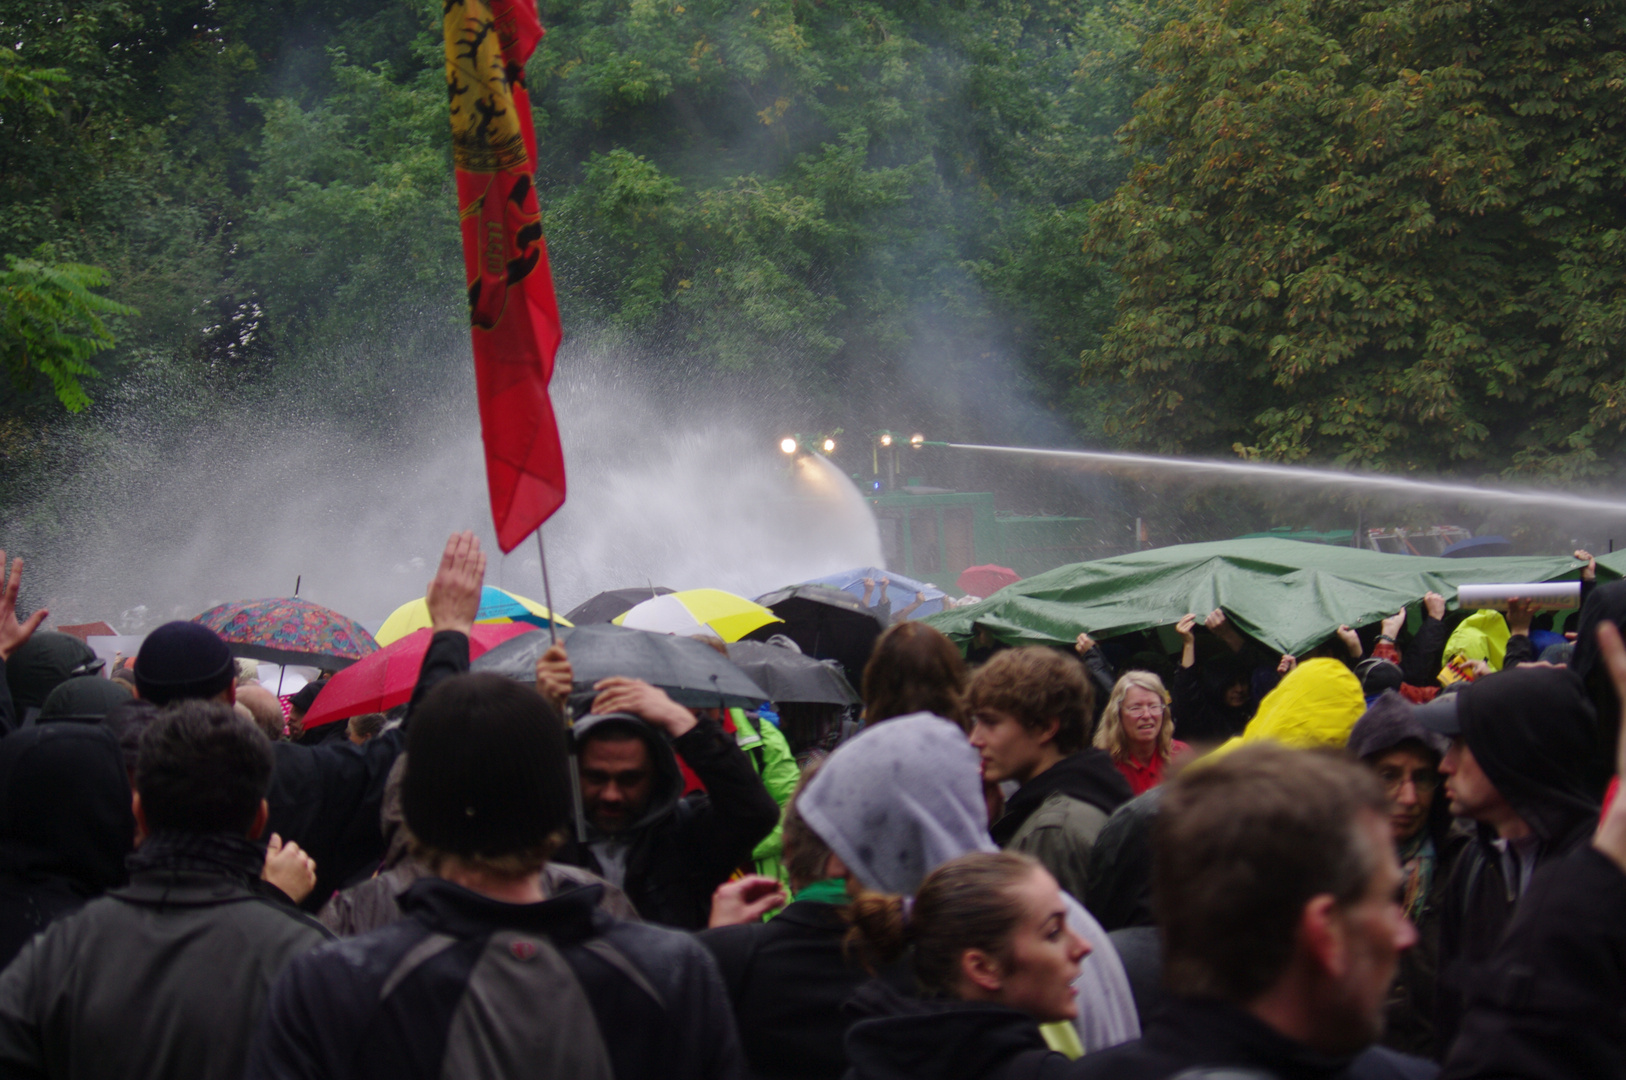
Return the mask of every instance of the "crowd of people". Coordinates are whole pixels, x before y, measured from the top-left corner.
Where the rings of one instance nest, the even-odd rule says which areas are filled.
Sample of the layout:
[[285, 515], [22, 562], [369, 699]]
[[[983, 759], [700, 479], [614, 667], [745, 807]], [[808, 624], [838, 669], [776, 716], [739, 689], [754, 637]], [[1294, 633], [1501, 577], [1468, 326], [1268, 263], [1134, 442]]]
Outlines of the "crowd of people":
[[17, 613], [21, 559], [0, 571], [0, 1076], [222, 1078], [470, 1077], [1163, 1080], [1626, 1077], [1626, 805], [1615, 798], [1626, 709], [1626, 583], [1588, 584], [1571, 643], [1516, 601], [1506, 615], [1453, 627], [1443, 597], [1423, 596], [1421, 627], [1405, 636], [1405, 611], [1368, 628], [1344, 628], [1306, 656], [1270, 656], [1215, 612], [1185, 617], [1175, 657], [1144, 639], [996, 649], [973, 665], [930, 625], [898, 620], [881, 635], [862, 674], [862, 725], [832, 750], [798, 756], [765, 710], [688, 708], [631, 672], [581, 684], [565, 643], [546, 649], [525, 681], [470, 669], [486, 559], [472, 533], [450, 538], [426, 597], [432, 633], [409, 704], [395, 714], [351, 717], [340, 739], [293, 738], [276, 699], [240, 682], [231, 647], [199, 623], [171, 622], [148, 634], [132, 664], [103, 677], [87, 647]]

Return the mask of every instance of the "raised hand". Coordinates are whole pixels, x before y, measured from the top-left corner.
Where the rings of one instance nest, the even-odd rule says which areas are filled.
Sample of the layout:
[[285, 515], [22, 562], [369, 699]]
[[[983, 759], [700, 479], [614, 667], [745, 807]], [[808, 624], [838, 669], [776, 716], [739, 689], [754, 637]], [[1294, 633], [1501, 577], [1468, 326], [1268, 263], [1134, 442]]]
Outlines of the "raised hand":
[[1087, 632], [1080, 632], [1075, 641], [1075, 649], [1081, 656], [1096, 647], [1096, 642]]
[[262, 879], [277, 887], [296, 903], [303, 901], [313, 890], [316, 882], [315, 860], [292, 841], [284, 842], [278, 834], [273, 833], [267, 845], [266, 857], [262, 873]]
[[725, 883], [717, 888], [713, 895], [708, 926], [713, 927], [747, 924], [759, 921], [767, 912], [783, 906], [787, 898], [779, 882], [774, 878], [752, 874]]
[[538, 658], [535, 667], [536, 688], [541, 695], [562, 711], [569, 697], [573, 684], [573, 670], [563, 645], [556, 642]]
[[697, 723], [695, 715], [687, 709], [673, 701], [666, 692], [642, 680], [619, 676], [599, 680], [593, 689], [598, 692], [591, 706], [591, 712], [599, 715], [616, 712], [630, 713], [667, 732], [671, 737], [676, 738], [690, 731]]
[[1528, 635], [1535, 613], [1539, 606], [1536, 601], [1517, 598], [1509, 598], [1506, 619], [1511, 635]]
[[1181, 637], [1183, 641], [1190, 642], [1194, 641], [1194, 630], [1198, 616], [1194, 614], [1187, 614], [1180, 619], [1175, 626], [1176, 633]]
[[1380, 624], [1380, 633], [1392, 639], [1396, 638], [1405, 622], [1407, 612], [1403, 606], [1397, 613], [1382, 620]]
[[448, 541], [435, 577], [428, 585], [426, 600], [433, 631], [455, 630], [467, 634], [471, 631], [477, 617], [481, 598], [486, 561], [478, 539], [471, 530], [452, 534]]
[[1593, 581], [1596, 577], [1596, 559], [1591, 553], [1583, 549], [1576, 549], [1572, 557], [1579, 561], [1583, 561], [1588, 564], [1581, 573], [1581, 581]]
[[1439, 594], [1431, 591], [1425, 594], [1422, 601], [1425, 609], [1425, 613], [1428, 618], [1439, 620], [1444, 618], [1446, 607], [1445, 599]]
[[6, 660], [30, 638], [49, 614], [46, 609], [38, 609], [25, 621], [19, 621], [16, 616], [16, 606], [24, 563], [22, 558], [15, 559], [7, 571], [5, 551], [0, 550], [0, 660]]
[[1359, 634], [1346, 624], [1338, 627], [1336, 634], [1352, 658], [1357, 659], [1363, 654]]
[[1296, 666], [1297, 662], [1296, 657], [1290, 654], [1283, 654], [1280, 659], [1277, 670], [1278, 674], [1284, 675], [1293, 670]]

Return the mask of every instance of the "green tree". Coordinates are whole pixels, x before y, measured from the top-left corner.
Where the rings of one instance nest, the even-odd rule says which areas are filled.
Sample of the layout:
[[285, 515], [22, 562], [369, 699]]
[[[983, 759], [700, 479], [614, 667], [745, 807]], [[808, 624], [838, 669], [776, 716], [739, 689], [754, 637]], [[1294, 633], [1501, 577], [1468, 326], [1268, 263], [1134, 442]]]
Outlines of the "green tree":
[[1085, 377], [1114, 387], [1112, 431], [1125, 442], [1167, 450], [1224, 451], [1288, 460], [1323, 458], [1393, 469], [1440, 468], [1591, 474], [1615, 467], [1626, 417], [1620, 348], [1626, 325], [1626, 199], [1626, 9], [1604, 2], [1482, 6], [1453, 0], [1195, 0], [1144, 40], [1143, 65], [1158, 78], [1123, 133], [1139, 159], [1127, 181], [1095, 217], [1090, 246], [1113, 261], [1122, 284], [1115, 321], [1101, 345], [1084, 353]]
[[102, 317], [113, 315], [136, 316], [136, 310], [90, 291], [105, 286], [106, 273], [97, 267], [7, 255], [5, 271], [0, 271], [0, 355], [16, 389], [27, 390], [40, 375], [49, 381], [57, 399], [70, 412], [79, 412], [91, 402], [80, 380], [98, 374], [87, 362], [96, 353], [112, 347], [115, 339]]

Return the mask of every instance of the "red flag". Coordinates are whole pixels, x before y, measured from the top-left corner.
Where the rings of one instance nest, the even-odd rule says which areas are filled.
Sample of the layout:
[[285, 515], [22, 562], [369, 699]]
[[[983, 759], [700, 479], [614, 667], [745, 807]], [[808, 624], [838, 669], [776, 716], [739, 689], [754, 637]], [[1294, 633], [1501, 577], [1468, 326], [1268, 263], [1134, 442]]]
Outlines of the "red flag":
[[536, 149], [523, 68], [543, 34], [533, 0], [445, 0], [444, 41], [461, 230], [465, 259], [476, 375], [490, 497], [499, 547], [508, 553], [558, 509], [565, 497], [564, 463], [548, 388], [561, 331], [534, 182]]

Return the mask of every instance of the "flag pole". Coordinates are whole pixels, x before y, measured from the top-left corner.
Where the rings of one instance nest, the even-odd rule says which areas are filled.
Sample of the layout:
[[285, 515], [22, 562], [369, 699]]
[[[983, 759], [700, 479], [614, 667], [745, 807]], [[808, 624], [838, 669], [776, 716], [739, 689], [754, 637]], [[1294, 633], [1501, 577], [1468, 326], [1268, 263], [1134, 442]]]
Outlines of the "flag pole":
[[[571, 793], [575, 836], [578, 844], [586, 844], [587, 837], [580, 776], [579, 762], [573, 737], [568, 758], [568, 770]], [[552, 598], [541, 525], [535, 530], [545, 602], [548, 612], [548, 627], [551, 646], [557, 645], [557, 635], [555, 625], [556, 614]], [[574, 730], [573, 710], [568, 695], [560, 709], [568, 733]]]

